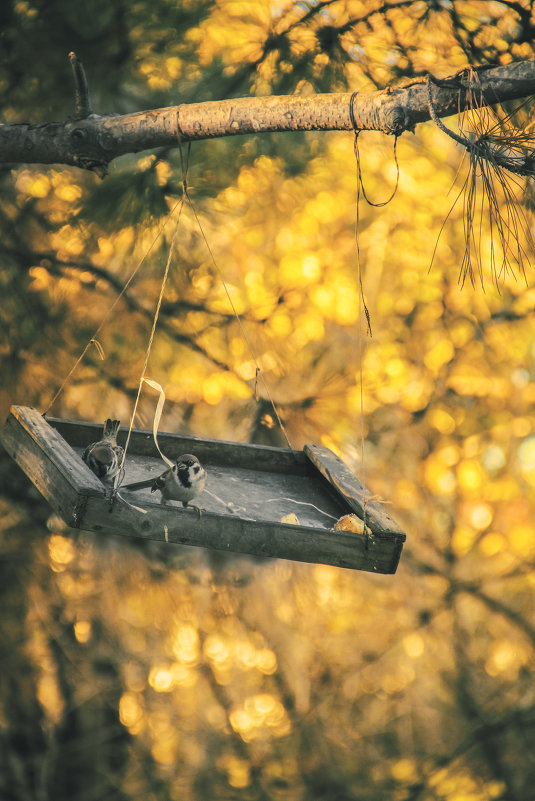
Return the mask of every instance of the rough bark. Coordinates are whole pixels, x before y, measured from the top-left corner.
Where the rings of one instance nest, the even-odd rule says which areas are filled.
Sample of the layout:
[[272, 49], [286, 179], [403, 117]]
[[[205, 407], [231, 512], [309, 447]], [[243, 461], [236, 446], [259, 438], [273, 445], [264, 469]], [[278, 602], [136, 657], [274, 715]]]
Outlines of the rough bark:
[[[423, 79], [416, 82], [367, 94], [338, 93], [301, 96], [250, 97], [183, 105], [121, 115], [106, 116], [90, 115], [60, 123], [0, 125], [0, 163], [61, 163], [102, 171], [110, 161], [121, 155], [175, 144], [179, 136], [182, 142], [251, 133], [314, 130], [375, 130], [398, 135], [431, 118], [427, 81]], [[433, 79], [433, 110], [437, 117], [449, 116], [467, 107], [474, 92], [480, 104], [488, 105], [535, 94], [535, 59], [499, 67], [481, 68], [470, 73], [465, 71], [441, 80]]]

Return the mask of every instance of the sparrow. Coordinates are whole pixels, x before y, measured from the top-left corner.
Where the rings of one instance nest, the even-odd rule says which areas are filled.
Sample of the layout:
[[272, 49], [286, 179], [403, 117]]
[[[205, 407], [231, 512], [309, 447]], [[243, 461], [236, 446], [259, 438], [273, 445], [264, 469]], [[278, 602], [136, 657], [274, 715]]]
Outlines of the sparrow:
[[197, 458], [191, 454], [184, 454], [177, 458], [175, 464], [155, 479], [150, 479], [126, 485], [122, 488], [133, 491], [150, 487], [152, 492], [159, 490], [161, 494], [161, 503], [166, 504], [169, 500], [181, 501], [184, 507], [200, 509], [188, 503], [203, 491], [206, 481], [207, 474]]
[[120, 471], [124, 453], [124, 449], [117, 444], [116, 438], [120, 424], [120, 420], [113, 420], [108, 418], [104, 423], [102, 439], [89, 445], [81, 456], [83, 460], [97, 477], [106, 483], [112, 483], [114, 479]]

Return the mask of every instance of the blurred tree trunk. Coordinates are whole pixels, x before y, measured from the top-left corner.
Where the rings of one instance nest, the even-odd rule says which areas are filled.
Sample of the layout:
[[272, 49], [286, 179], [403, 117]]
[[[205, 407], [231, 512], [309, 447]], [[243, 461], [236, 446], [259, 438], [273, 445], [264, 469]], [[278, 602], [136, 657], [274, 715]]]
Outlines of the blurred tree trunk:
[[[49, 567], [47, 539], [43, 537], [51, 511], [0, 447], [0, 507], [5, 503], [17, 504], [19, 522], [3, 534], [0, 564], [0, 605], [5, 616], [0, 629], [2, 667], [0, 674], [0, 798], [21, 801], [44, 801], [77, 797], [82, 786], [90, 798], [108, 797], [109, 787], [120, 788], [127, 761], [130, 735], [120, 722], [118, 712], [121, 693], [120, 666], [115, 647], [107, 648], [105, 636], [100, 636], [98, 620], [94, 625], [91, 645], [83, 645], [75, 639], [72, 620], [65, 615], [65, 605]], [[43, 695], [56, 699], [58, 723], [51, 724], [50, 710], [43, 701]], [[90, 666], [90, 671], [84, 670], [86, 682], [80, 681], [82, 665]], [[119, 800], [126, 797], [116, 788], [113, 798]]]

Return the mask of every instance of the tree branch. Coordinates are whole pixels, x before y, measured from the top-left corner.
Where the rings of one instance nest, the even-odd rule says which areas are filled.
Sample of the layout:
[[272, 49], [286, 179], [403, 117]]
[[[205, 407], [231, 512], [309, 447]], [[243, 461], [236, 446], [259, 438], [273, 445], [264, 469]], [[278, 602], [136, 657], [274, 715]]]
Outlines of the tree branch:
[[[103, 172], [109, 162], [118, 156], [175, 144], [177, 140], [188, 141], [264, 132], [352, 130], [351, 103], [356, 129], [374, 130], [397, 135], [430, 118], [427, 79], [423, 78], [413, 83], [367, 94], [338, 93], [311, 95], [252, 97], [189, 104], [115, 116], [91, 116], [62, 123], [0, 125], [0, 163], [62, 163]], [[535, 94], [535, 59], [503, 66], [477, 68], [477, 81], [469, 84], [468, 71], [434, 82], [433, 109], [437, 117], [446, 117], [469, 106], [471, 92], [481, 93], [481, 105], [490, 105]]]
[[89, 91], [86, 77], [82, 62], [78, 58], [74, 52], [70, 52], [69, 57], [71, 64], [75, 86], [75, 118], [78, 120], [87, 118], [92, 112], [89, 95]]

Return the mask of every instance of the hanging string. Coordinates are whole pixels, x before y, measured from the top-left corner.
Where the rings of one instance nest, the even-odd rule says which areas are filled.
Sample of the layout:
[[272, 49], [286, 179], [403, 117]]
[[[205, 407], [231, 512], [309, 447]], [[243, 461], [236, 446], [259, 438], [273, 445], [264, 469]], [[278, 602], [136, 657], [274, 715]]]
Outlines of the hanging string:
[[360, 393], [360, 409], [361, 429], [360, 433], [361, 467], [363, 494], [362, 504], [364, 532], [367, 532], [366, 519], [366, 506], [367, 502], [366, 491], [366, 472], [364, 443], [365, 439], [364, 420], [363, 375], [363, 344], [362, 317], [363, 309], [367, 323], [367, 330], [371, 338], [372, 334], [370, 315], [365, 301], [360, 253], [359, 235], [360, 229], [360, 197], [361, 187], [364, 193], [358, 144], [359, 130], [357, 126], [354, 114], [354, 101], [358, 92], [354, 92], [350, 98], [349, 111], [354, 134], [354, 150], [357, 166], [357, 185], [355, 231], [355, 238], [357, 265], [357, 271], [359, 283], [358, 335], [358, 346]]
[[[198, 226], [200, 232], [213, 264], [218, 274], [222, 284], [233, 313], [236, 319], [242, 336], [246, 344], [255, 366], [255, 397], [257, 393], [258, 379], [262, 382], [266, 395], [270, 403], [279, 426], [285, 438], [290, 450], [294, 450], [287, 433], [259, 364], [255, 351], [245, 329], [240, 316], [236, 308], [229, 291], [222, 272], [217, 262], [202, 225], [193, 202], [190, 196], [186, 185], [184, 185], [184, 193]], [[183, 163], [182, 150], [182, 143], [179, 133], [178, 141], [181, 163]]]
[[[360, 411], [361, 429], [360, 434], [361, 468], [363, 491], [362, 507], [364, 531], [367, 537], [366, 512], [367, 501], [365, 452], [364, 445], [365, 440], [364, 419], [363, 374], [363, 345], [362, 314], [364, 310], [367, 323], [367, 332], [371, 338], [372, 334], [370, 315], [365, 301], [360, 253], [359, 235], [360, 229], [360, 199], [361, 187], [364, 193], [358, 144], [359, 130], [357, 126], [354, 114], [354, 101], [358, 92], [354, 92], [351, 97], [349, 107], [350, 117], [354, 132], [354, 150], [357, 166], [357, 185], [355, 231], [355, 238], [357, 265], [357, 271], [359, 283], [358, 335], [359, 378], [360, 382]], [[366, 538], [366, 548], [369, 542]]]
[[396, 164], [396, 182], [391, 194], [386, 200], [378, 202], [374, 202], [370, 200], [365, 190], [362, 177], [360, 158], [358, 143], [358, 131], [355, 131], [355, 139], [354, 146], [357, 163], [358, 180], [364, 197], [368, 205], [378, 208], [388, 205], [393, 199], [398, 189], [400, 173], [397, 155], [397, 144], [398, 136], [395, 134], [394, 141], [393, 151], [395, 166]]
[[96, 347], [100, 357], [102, 358], [103, 350], [97, 339], [98, 335], [113, 312], [119, 301], [123, 296], [162, 235], [166, 225], [178, 206], [184, 202], [182, 197], [170, 211], [161, 225], [153, 241], [130, 275], [117, 296], [102, 319], [98, 327], [90, 338], [76, 361], [42, 414], [46, 416], [50, 409], [59, 397], [84, 358], [92, 344]]
[[371, 318], [365, 300], [359, 242], [360, 224], [360, 205], [361, 193], [368, 205], [377, 208], [383, 207], [392, 201], [397, 191], [399, 184], [400, 171], [397, 154], [397, 143], [398, 135], [395, 135], [393, 152], [396, 169], [396, 180], [394, 188], [391, 194], [385, 201], [375, 202], [371, 201], [366, 192], [363, 181], [358, 140], [360, 130], [357, 124], [354, 107], [358, 92], [352, 92], [349, 103], [349, 114], [354, 133], [354, 150], [357, 168], [357, 189], [355, 235], [358, 277], [359, 283], [359, 333], [358, 344], [360, 380], [361, 446], [362, 479], [363, 487], [363, 520], [366, 533], [366, 504], [372, 497], [366, 498], [366, 470], [364, 452], [365, 429], [364, 424], [363, 359], [362, 313], [363, 311], [366, 319], [368, 336], [372, 337]]
[[[359, 236], [360, 226], [360, 201], [361, 189], [367, 200], [364, 190], [360, 166], [360, 158], [358, 144], [358, 131], [355, 129], [354, 149], [357, 165], [357, 188], [356, 211], [355, 236], [357, 263], [359, 286], [359, 325], [360, 327], [361, 314], [363, 309], [367, 323], [367, 334], [372, 337], [371, 317], [365, 299], [360, 254]], [[359, 349], [361, 346], [361, 337], [359, 333]], [[361, 381], [361, 393], [362, 391], [362, 379]]]
[[370, 200], [366, 192], [363, 182], [358, 143], [358, 137], [360, 130], [358, 127], [354, 110], [355, 102], [358, 92], [353, 92], [350, 98], [349, 105], [349, 114], [355, 137], [354, 144], [354, 148], [357, 164], [357, 173], [359, 189], [362, 193], [366, 201], [369, 205], [377, 208], [385, 206], [392, 201], [397, 191], [399, 184], [400, 170], [397, 155], [397, 145], [398, 135], [394, 134], [394, 143], [393, 152], [396, 169], [396, 182], [391, 194], [385, 201], [375, 202]]
[[187, 175], [189, 167], [189, 150], [188, 153], [188, 160], [185, 166], [182, 162], [182, 195], [180, 201], [174, 206], [173, 211], [178, 207], [178, 212], [174, 230], [169, 248], [167, 261], [153, 318], [153, 321], [139, 382], [138, 389], [130, 421], [119, 472], [118, 472], [114, 486], [115, 491], [120, 484], [124, 476], [124, 472], [123, 468], [140, 399], [142, 388], [146, 380], [146, 373], [159, 316], [161, 306], [165, 292], [166, 285], [171, 265], [175, 243], [185, 199], [187, 196]]
[[356, 206], [355, 231], [355, 237], [357, 264], [357, 270], [359, 285], [358, 334], [359, 383], [360, 403], [360, 434], [361, 468], [363, 491], [363, 516], [364, 532], [367, 532], [366, 519], [367, 492], [366, 487], [366, 473], [365, 450], [364, 446], [365, 440], [364, 411], [363, 376], [363, 361], [364, 355], [362, 321], [364, 312], [367, 325], [367, 333], [372, 337], [370, 314], [365, 301], [359, 241], [360, 227], [360, 199], [361, 181], [358, 151], [358, 131], [355, 129], [355, 139], [354, 148], [357, 161], [357, 168], [358, 172]]

